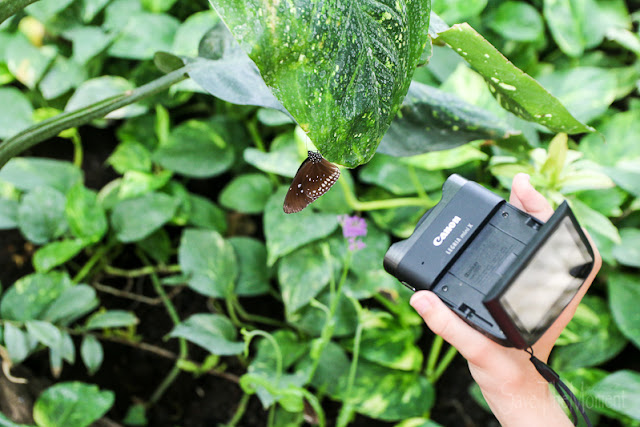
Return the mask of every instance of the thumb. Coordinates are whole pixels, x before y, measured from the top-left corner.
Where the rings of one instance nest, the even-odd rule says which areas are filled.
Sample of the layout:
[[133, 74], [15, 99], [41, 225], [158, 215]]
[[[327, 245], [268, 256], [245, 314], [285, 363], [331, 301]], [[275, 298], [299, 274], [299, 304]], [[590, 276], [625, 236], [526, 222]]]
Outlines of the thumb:
[[437, 295], [430, 291], [417, 291], [411, 298], [410, 303], [413, 307], [423, 319], [431, 331], [436, 334], [441, 336], [444, 340], [458, 349], [458, 350], [469, 362], [482, 365], [486, 358], [498, 345], [471, 327], [448, 307], [442, 301]]

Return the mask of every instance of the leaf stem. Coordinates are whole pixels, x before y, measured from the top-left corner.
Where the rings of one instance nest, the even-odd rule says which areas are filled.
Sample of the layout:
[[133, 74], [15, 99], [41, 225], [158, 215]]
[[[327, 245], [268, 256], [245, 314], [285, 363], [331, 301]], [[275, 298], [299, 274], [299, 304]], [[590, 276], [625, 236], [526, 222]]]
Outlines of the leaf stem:
[[110, 112], [165, 90], [174, 84], [187, 78], [186, 73], [191, 69], [188, 65], [180, 69], [176, 70], [140, 87], [106, 99], [74, 111], [62, 113], [51, 118], [38, 123], [10, 138], [0, 145], [0, 169], [4, 166], [10, 159], [37, 144], [56, 135], [66, 129], [86, 124], [95, 119], [103, 117]]
[[116, 240], [110, 240], [109, 242], [102, 246], [98, 248], [95, 252], [78, 272], [72, 280], [74, 283], [78, 283], [86, 277], [97, 262], [103, 259], [107, 252], [116, 244]]
[[435, 369], [441, 350], [443, 343], [443, 339], [440, 335], [435, 335], [431, 347], [428, 358], [427, 365], [425, 370], [425, 374], [427, 378], [431, 378], [433, 376]]
[[248, 393], [244, 393], [232, 418], [226, 425], [225, 427], [235, 427], [242, 418], [246, 411], [247, 405], [251, 397]]
[[[185, 338], [179, 337], [179, 354], [176, 362], [171, 370], [156, 389], [148, 401], [150, 406], [158, 402], [166, 390], [173, 382], [177, 377], [181, 371], [179, 364], [180, 360], [186, 360], [188, 356], [188, 352], [187, 343]], [[172, 302], [167, 295], [156, 273], [152, 272], [150, 276], [154, 289], [161, 299], [166, 308], [167, 312], [173, 323], [177, 326], [181, 321], [176, 309]], [[145, 265], [150, 266], [150, 261], [142, 251], [137, 251], [137, 255]]]
[[108, 265], [107, 264], [104, 268], [105, 273], [114, 276], [119, 276], [129, 278], [135, 278], [152, 274], [163, 273], [177, 273], [181, 271], [180, 265], [176, 265], [160, 266], [146, 266], [141, 268], [128, 270], [122, 269]]
[[283, 358], [281, 350], [279, 345], [273, 335], [265, 331], [259, 330], [255, 330], [253, 331], [241, 330], [245, 340], [245, 353], [248, 353], [249, 345], [251, 341], [254, 336], [260, 336], [268, 340], [271, 344], [273, 346], [276, 357], [276, 384], [279, 384], [280, 378], [283, 372]]
[[248, 321], [257, 323], [261, 323], [273, 326], [280, 327], [287, 327], [286, 323], [264, 316], [256, 315], [249, 313], [243, 308], [239, 301], [237, 297], [234, 297], [235, 310], [236, 310], [239, 316]]
[[457, 350], [454, 346], [450, 346], [447, 351], [440, 361], [433, 374], [429, 380], [434, 385], [442, 375], [453, 360], [457, 354]]
[[353, 211], [366, 211], [388, 209], [409, 206], [414, 206], [430, 208], [435, 204], [432, 200], [418, 197], [394, 198], [381, 200], [365, 201], [359, 201], [351, 190], [345, 179], [339, 179], [338, 182], [340, 182], [347, 202]]
[[348, 380], [345, 395], [345, 401], [339, 413], [338, 418], [339, 422], [338, 427], [346, 426], [350, 421], [354, 411], [354, 408], [350, 401], [352, 395], [353, 395], [352, 391], [356, 376], [360, 349], [362, 332], [363, 328], [362, 321], [362, 308], [358, 301], [354, 298], [349, 298], [353, 304], [357, 312], [358, 324], [355, 332], [353, 350], [353, 354], [348, 376]]
[[15, 14], [19, 11], [23, 9], [30, 4], [39, 0], [4, 0], [0, 5], [0, 23], [4, 22], [7, 19]]
[[74, 148], [73, 164], [77, 167], [81, 169], [83, 161], [83, 151], [82, 142], [80, 137], [79, 132], [75, 131], [71, 137], [71, 140], [73, 144]]

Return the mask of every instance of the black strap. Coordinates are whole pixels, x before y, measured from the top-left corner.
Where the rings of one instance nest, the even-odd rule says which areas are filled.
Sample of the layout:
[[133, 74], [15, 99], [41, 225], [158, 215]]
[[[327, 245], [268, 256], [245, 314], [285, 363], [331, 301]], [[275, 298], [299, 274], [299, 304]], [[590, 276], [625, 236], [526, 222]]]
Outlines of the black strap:
[[531, 355], [530, 360], [536, 369], [545, 380], [554, 386], [559, 395], [560, 395], [571, 413], [573, 425], [577, 427], [578, 419], [574, 406], [577, 408], [585, 421], [587, 427], [593, 427], [583, 407], [575, 395], [571, 391], [566, 384], [562, 382], [558, 374], [546, 364], [534, 356], [532, 347], [524, 350]]

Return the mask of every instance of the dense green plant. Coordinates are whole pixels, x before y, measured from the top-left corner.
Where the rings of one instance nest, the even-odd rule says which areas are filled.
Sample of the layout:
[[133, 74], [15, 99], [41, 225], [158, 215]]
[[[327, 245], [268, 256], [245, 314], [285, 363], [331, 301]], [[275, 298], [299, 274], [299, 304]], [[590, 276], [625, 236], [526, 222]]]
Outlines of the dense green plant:
[[[599, 247], [606, 265], [561, 339], [550, 360], [597, 418], [600, 414], [639, 425], [640, 374], [637, 366], [602, 365], [625, 351], [637, 358], [640, 336], [636, 307], [640, 300], [640, 151], [633, 138], [640, 133], [640, 105], [636, 98], [640, 69], [640, 38], [631, 30], [633, 19], [623, 1], [595, 0], [508, 2], [478, 0], [434, 1], [434, 9], [447, 23], [470, 21], [449, 28], [425, 0], [408, 2], [404, 10], [391, 1], [352, 1], [349, 12], [332, 5], [317, 11], [313, 1], [282, 2], [275, 11], [256, 1], [218, 1], [189, 3], [172, 0], [10, 0], [0, 6], [0, 108], [0, 229], [17, 229], [36, 249], [31, 260], [34, 272], [5, 285], [0, 304], [4, 372], [37, 352], [48, 351], [52, 377], [58, 378], [65, 362], [76, 363], [76, 349], [90, 376], [101, 368], [104, 357], [101, 341], [113, 341], [169, 357], [176, 362], [144, 403], [132, 403], [124, 423], [138, 426], [179, 375], [218, 375], [238, 384], [244, 393], [227, 425], [240, 425], [250, 397], [256, 394], [266, 411], [269, 425], [348, 424], [357, 413], [407, 427], [437, 425], [429, 419], [439, 379], [457, 353], [435, 336], [426, 350], [416, 344], [426, 330], [407, 302], [410, 293], [382, 270], [382, 258], [392, 239], [409, 235], [419, 217], [438, 201], [440, 188], [450, 172], [460, 173], [506, 195], [513, 175], [524, 171], [553, 204], [566, 198]], [[86, 426], [113, 406], [114, 394], [82, 382], [61, 382], [44, 391], [32, 410], [37, 426]], [[346, 167], [334, 188], [305, 211], [288, 217], [281, 211], [287, 184], [310, 148]], [[82, 167], [92, 144], [77, 127], [86, 124], [115, 130], [116, 141], [107, 162], [118, 176], [94, 189], [87, 188]], [[162, 303], [173, 326], [164, 336], [175, 353], [147, 342], [135, 313], [107, 306], [105, 294], [149, 304]], [[14, 156], [57, 134], [59, 144], [73, 143], [73, 160]], [[177, 309], [176, 300], [208, 299], [208, 310], [186, 315]], [[142, 277], [151, 290], [141, 295], [122, 288], [124, 281]], [[258, 297], [273, 310], [257, 313], [244, 308], [246, 297]], [[341, 402], [337, 419], [327, 420], [325, 401]], [[243, 372], [229, 372], [231, 359], [238, 360]], [[194, 345], [206, 351], [206, 357], [194, 359]], [[599, 15], [599, 25], [586, 25]]]

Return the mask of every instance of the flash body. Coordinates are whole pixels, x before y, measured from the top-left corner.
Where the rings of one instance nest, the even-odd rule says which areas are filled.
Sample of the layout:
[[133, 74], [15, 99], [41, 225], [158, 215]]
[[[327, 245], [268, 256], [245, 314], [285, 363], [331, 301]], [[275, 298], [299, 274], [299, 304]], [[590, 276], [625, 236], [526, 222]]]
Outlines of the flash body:
[[384, 268], [412, 291], [430, 290], [437, 294], [448, 306], [469, 324], [500, 344], [520, 348], [527, 348], [537, 340], [559, 315], [576, 293], [592, 269], [594, 261], [593, 250], [565, 200], [550, 219], [545, 223], [508, 203], [501, 197], [477, 183], [454, 174], [444, 182], [441, 200], [420, 219], [410, 237], [391, 245], [384, 258]]

